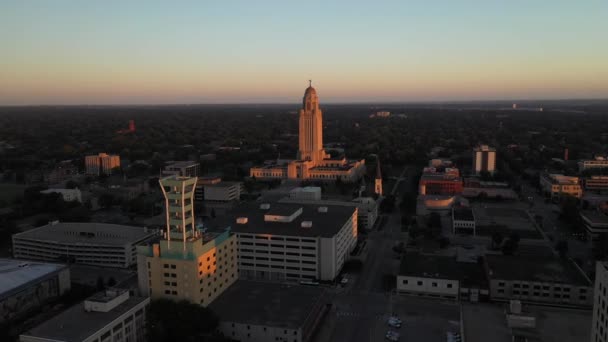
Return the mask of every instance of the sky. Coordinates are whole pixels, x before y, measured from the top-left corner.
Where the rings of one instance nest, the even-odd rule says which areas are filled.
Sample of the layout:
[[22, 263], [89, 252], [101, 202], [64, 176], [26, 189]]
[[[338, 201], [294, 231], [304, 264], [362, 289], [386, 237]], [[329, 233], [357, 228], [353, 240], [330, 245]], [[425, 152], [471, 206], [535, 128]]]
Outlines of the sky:
[[322, 103], [453, 101], [519, 99], [608, 98], [608, 0], [512, 0], [342, 1], [338, 0], [224, 1], [44, 1], [2, 0], [0, 4], [0, 105], [83, 104], [270, 103], [298, 103], [311, 78]]

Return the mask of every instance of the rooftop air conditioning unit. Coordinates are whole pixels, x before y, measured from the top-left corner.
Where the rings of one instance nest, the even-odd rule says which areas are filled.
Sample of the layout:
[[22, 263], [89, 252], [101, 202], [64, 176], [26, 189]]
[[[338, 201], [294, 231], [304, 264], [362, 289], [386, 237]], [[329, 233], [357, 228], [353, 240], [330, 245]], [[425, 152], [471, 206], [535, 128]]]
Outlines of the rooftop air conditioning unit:
[[260, 205], [260, 209], [265, 210], [271, 209], [270, 208], [270, 204], [268, 203], [263, 203]]
[[239, 217], [236, 219], [236, 223], [239, 224], [247, 224], [248, 222], [248, 218], [246, 217]]
[[302, 221], [301, 223], [301, 227], [304, 228], [311, 228], [312, 226], [312, 221]]
[[328, 211], [328, 207], [326, 206], [322, 206], [318, 208], [318, 212], [321, 213], [327, 213]]

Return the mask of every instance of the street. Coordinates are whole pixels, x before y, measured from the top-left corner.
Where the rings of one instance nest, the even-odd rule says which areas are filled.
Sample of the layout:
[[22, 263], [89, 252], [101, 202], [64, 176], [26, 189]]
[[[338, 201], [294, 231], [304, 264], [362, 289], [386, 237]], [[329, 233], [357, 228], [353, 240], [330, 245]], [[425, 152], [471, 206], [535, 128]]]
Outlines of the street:
[[[314, 340], [318, 342], [341, 341], [384, 341], [386, 332], [390, 329], [386, 320], [392, 315], [398, 315], [403, 321], [403, 326], [397, 330], [401, 335], [401, 340], [436, 341], [445, 340], [445, 331], [459, 331], [459, 305], [454, 302], [445, 302], [395, 295], [393, 291], [386, 291], [386, 280], [395, 281], [393, 276], [397, 274], [400, 262], [398, 255], [391, 248], [402, 240], [406, 244], [407, 234], [401, 232], [401, 213], [397, 209], [386, 215], [386, 223], [380, 230], [375, 229], [368, 234], [367, 241], [368, 255], [360, 272], [349, 276], [351, 280], [346, 287], [335, 290], [332, 308], [319, 328]], [[399, 184], [397, 181], [390, 193], [394, 193]]]

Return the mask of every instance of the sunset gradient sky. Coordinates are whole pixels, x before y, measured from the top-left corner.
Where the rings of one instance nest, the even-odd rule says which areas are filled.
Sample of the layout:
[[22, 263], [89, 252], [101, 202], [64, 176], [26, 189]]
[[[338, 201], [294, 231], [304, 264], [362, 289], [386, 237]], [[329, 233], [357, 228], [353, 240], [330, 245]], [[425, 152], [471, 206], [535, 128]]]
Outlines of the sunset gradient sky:
[[19, 1], [5, 0], [0, 3], [0, 105], [47, 104], [282, 103], [299, 101], [310, 78], [316, 87], [323, 103], [340, 102], [430, 101], [559, 98], [608, 98], [608, 1], [604, 0], [422, 1], [263, 1]]

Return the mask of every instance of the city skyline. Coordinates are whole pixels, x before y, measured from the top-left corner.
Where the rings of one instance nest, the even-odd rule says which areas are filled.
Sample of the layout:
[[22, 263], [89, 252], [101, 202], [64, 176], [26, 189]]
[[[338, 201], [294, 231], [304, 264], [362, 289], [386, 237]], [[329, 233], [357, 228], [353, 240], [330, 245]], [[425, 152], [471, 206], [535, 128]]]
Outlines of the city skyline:
[[608, 31], [606, 2], [592, 1], [582, 4], [563, 1], [493, 3], [479, 2], [433, 4], [389, 2], [379, 4], [306, 2], [306, 6], [274, 2], [253, 5], [243, 2], [218, 5], [190, 2], [178, 6], [156, 2], [148, 2], [144, 12], [139, 5], [114, 2], [83, 4], [66, 2], [37, 4], [8, 1], [0, 5], [0, 39], [5, 51], [0, 68], [0, 105], [91, 104], [298, 103], [302, 86], [309, 79], [319, 86], [325, 103], [372, 102], [399, 102], [603, 98], [608, 97], [608, 54], [603, 33]]

